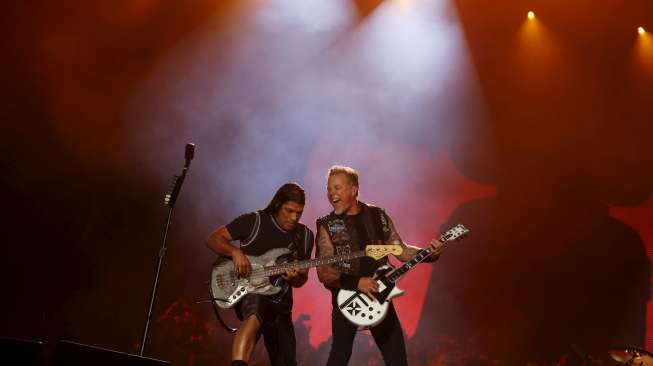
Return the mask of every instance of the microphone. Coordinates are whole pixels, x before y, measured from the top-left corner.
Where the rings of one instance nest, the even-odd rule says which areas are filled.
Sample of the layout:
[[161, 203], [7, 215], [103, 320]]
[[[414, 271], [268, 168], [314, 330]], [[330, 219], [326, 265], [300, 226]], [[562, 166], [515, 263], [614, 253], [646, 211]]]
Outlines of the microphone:
[[185, 148], [185, 154], [186, 166], [188, 166], [193, 158], [194, 156], [195, 144], [191, 143], [188, 143]]
[[186, 162], [180, 175], [174, 175], [170, 189], [165, 195], [164, 200], [164, 204], [169, 207], [166, 225], [164, 229], [162, 245], [159, 251], [159, 256], [150, 298], [148, 310], [144, 329], [140, 344], [139, 355], [143, 356], [149, 333], [151, 320], [156, 298], [160, 275], [166, 250], [166, 243], [168, 232], [172, 217], [173, 210], [191, 161], [194, 156], [194, 151], [195, 145], [192, 143], [187, 143], [185, 150], [185, 156]]
[[188, 169], [190, 163], [194, 156], [194, 152], [195, 146], [193, 143], [188, 143], [185, 148], [185, 156], [186, 162], [182, 170], [181, 175], [174, 175], [168, 191], [164, 197], [164, 204], [168, 206], [173, 207], [174, 206], [180, 191]]

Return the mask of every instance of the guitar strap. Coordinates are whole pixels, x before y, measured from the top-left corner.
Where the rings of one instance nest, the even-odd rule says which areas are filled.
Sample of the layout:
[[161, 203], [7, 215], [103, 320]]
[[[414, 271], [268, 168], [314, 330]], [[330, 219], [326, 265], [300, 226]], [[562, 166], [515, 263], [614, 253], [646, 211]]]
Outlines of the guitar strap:
[[378, 236], [377, 231], [374, 227], [372, 214], [371, 213], [372, 209], [366, 206], [361, 206], [364, 208], [362, 214], [362, 219], [368, 238], [375, 244], [382, 241]]
[[[297, 248], [298, 258], [296, 259], [310, 259], [311, 253], [308, 252], [310, 245], [309, 241], [308, 228], [302, 224], [303, 230], [301, 228], [298, 228], [295, 233], [295, 244]], [[300, 252], [300, 248], [302, 248]]]
[[303, 241], [304, 234], [305, 234], [303, 229], [302, 231], [300, 226], [293, 231], [292, 236], [292, 248], [289, 248], [292, 252], [296, 254], [296, 258], [294, 259], [298, 259], [303, 256], [304, 253], [299, 253], [300, 247], [300, 243], [304, 242]]
[[[303, 252], [299, 252], [300, 248], [300, 244], [306, 240], [308, 235], [306, 235], [307, 228], [302, 225], [290, 233], [292, 238], [289, 249], [293, 254], [295, 258], [292, 259], [306, 258], [307, 254], [310, 258], [310, 253], [305, 253], [307, 247], [305, 245]], [[280, 293], [269, 297], [270, 300], [275, 303], [279, 303], [284, 297], [291, 287], [288, 283], [280, 277], [277, 277], [276, 281], [272, 282], [276, 286], [280, 286], [284, 289]]]
[[[384, 244], [390, 231], [385, 216], [385, 214], [382, 209], [375, 207], [371, 207], [364, 204], [362, 206], [362, 220], [369, 240], [376, 244]], [[381, 261], [385, 264], [389, 263], [387, 257], [385, 257], [379, 261]]]

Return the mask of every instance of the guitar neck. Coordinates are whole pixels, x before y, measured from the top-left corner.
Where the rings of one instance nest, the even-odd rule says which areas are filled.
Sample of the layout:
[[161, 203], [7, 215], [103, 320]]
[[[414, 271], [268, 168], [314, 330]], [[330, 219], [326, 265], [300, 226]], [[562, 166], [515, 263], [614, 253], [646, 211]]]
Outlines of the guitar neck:
[[251, 276], [272, 276], [284, 273], [288, 270], [295, 269], [303, 269], [341, 262], [366, 256], [366, 252], [364, 250], [360, 250], [345, 254], [311, 259], [310, 260], [296, 261], [268, 267], [258, 270], [252, 272]]
[[[418, 251], [416, 255], [413, 258], [406, 262], [400, 267], [388, 274], [386, 278], [393, 283], [395, 283], [407, 272], [417, 265], [425, 260], [433, 253], [434, 249], [430, 246]], [[445, 235], [440, 236], [438, 240], [445, 246], [452, 235], [445, 234]]]
[[388, 274], [386, 278], [393, 283], [396, 283], [404, 274], [410, 270], [415, 266], [425, 260], [432, 254], [433, 250], [430, 246], [426, 248], [422, 249], [410, 260], [406, 262], [400, 267]]

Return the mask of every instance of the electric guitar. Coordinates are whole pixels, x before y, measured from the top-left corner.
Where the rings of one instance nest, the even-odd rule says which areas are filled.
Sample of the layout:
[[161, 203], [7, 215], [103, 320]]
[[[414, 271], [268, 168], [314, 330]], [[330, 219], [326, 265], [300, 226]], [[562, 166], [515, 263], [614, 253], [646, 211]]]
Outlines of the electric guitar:
[[364, 250], [333, 256], [281, 263], [278, 263], [290, 255], [290, 250], [285, 248], [278, 248], [272, 249], [259, 256], [247, 256], [252, 268], [248, 276], [242, 277], [235, 273], [232, 260], [225, 257], [220, 257], [213, 266], [211, 275], [210, 286], [212, 300], [219, 307], [225, 309], [231, 308], [241, 300], [246, 294], [251, 293], [266, 295], [274, 295], [280, 292], [282, 288], [275, 277], [282, 274], [291, 269], [302, 269], [346, 261], [367, 256], [378, 260], [390, 254], [400, 255], [404, 249], [399, 245], [367, 245]]
[[[341, 289], [337, 295], [337, 301], [338, 307], [342, 314], [350, 321], [361, 329], [372, 327], [378, 325], [386, 316], [391, 300], [396, 297], [403, 295], [404, 291], [396, 287], [396, 282], [407, 272], [415, 266], [426, 259], [435, 251], [431, 246], [422, 249], [410, 260], [404, 263], [402, 266], [395, 269], [388, 266], [384, 266], [379, 268], [373, 278], [378, 282], [378, 291], [371, 299], [367, 294], [360, 292]], [[441, 235], [438, 240], [444, 245], [449, 242], [462, 238], [470, 231], [460, 224]]]

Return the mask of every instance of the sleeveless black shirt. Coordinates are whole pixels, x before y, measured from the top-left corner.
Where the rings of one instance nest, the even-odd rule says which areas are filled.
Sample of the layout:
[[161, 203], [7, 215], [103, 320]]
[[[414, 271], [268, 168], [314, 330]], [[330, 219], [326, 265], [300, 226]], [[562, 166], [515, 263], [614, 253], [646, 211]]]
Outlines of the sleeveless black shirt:
[[[361, 209], [357, 215], [348, 215], [344, 214], [338, 215], [333, 212], [317, 219], [317, 227], [324, 226], [334, 246], [335, 255], [342, 254], [364, 249], [367, 244], [387, 244], [390, 234], [390, 230], [388, 217], [384, 210], [372, 205], [359, 202]], [[387, 257], [377, 261], [369, 257], [364, 257], [347, 262], [343, 262], [336, 265], [342, 273], [355, 276], [371, 276], [378, 267], [387, 263]]]

